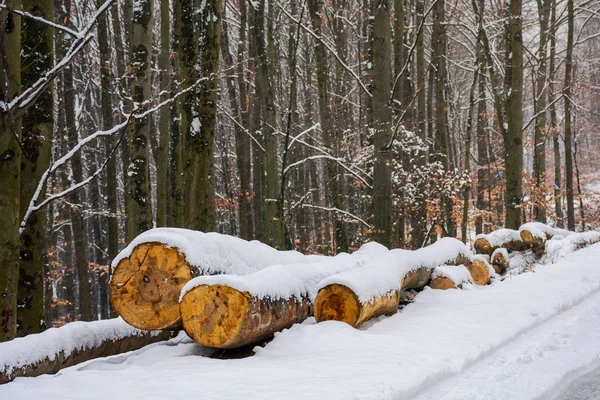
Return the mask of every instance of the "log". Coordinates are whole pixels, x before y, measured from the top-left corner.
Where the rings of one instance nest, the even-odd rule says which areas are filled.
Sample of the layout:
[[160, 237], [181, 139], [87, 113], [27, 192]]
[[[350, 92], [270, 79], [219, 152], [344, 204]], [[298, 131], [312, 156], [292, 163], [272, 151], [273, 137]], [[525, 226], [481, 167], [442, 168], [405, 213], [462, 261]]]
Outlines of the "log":
[[497, 274], [502, 275], [507, 271], [509, 264], [509, 259], [507, 250], [503, 248], [499, 249], [496, 249], [493, 253], [491, 257], [493, 267]]
[[524, 242], [530, 245], [532, 250], [535, 254], [539, 256], [543, 255], [545, 250], [546, 234], [538, 234], [534, 230], [524, 229], [520, 229], [520, 235], [523, 241]]
[[474, 283], [470, 271], [463, 265], [454, 265], [452, 266], [440, 266], [435, 268], [432, 274], [432, 279], [429, 285], [432, 289], [439, 289], [443, 290], [461, 288], [465, 284]]
[[183, 326], [187, 334], [195, 341], [204, 346], [222, 349], [230, 349], [239, 347], [262, 340], [271, 336], [276, 332], [289, 327], [295, 323], [305, 320], [310, 314], [311, 303], [307, 297], [302, 297], [299, 301], [294, 295], [287, 299], [275, 299], [263, 298], [222, 285], [201, 285], [192, 289], [184, 296], [180, 305]]
[[314, 311], [317, 322], [332, 320], [345, 322], [354, 327], [358, 326], [364, 322], [380, 315], [390, 315], [397, 312], [400, 298], [403, 291], [410, 289], [421, 289], [430, 281], [434, 268], [441, 264], [464, 264], [470, 261], [471, 253], [462, 243], [455, 239], [445, 238], [432, 245], [412, 252], [397, 250], [391, 250], [390, 254], [373, 260], [363, 267], [335, 275], [325, 280], [319, 284], [320, 289], [315, 300]]
[[18, 377], [33, 377], [45, 374], [54, 374], [61, 370], [96, 358], [105, 357], [136, 350], [149, 344], [166, 340], [172, 337], [170, 332], [146, 332], [131, 327], [120, 319], [70, 323], [60, 328], [52, 328], [39, 334], [33, 334], [7, 342], [0, 343], [0, 384], [8, 383]]
[[489, 267], [489, 265], [486, 260], [480, 257], [474, 257], [466, 266], [471, 276], [474, 283], [478, 285], [486, 285], [490, 282], [491, 278]]
[[523, 242], [519, 231], [508, 229], [499, 229], [489, 234], [483, 234], [477, 235], [473, 246], [477, 254], [484, 254], [491, 255], [497, 248], [505, 248], [510, 251], [524, 251], [530, 248], [530, 244]]
[[306, 256], [294, 251], [278, 251], [260, 242], [250, 242], [230, 236], [175, 228], [157, 228], [143, 233], [134, 239], [112, 262], [113, 271], [110, 286], [110, 299], [117, 313], [128, 323], [134, 327], [147, 330], [176, 329], [181, 327], [179, 300], [182, 287], [195, 276], [227, 273], [241, 275], [251, 273], [274, 264], [306, 263], [315, 262], [323, 257], [317, 256]]
[[198, 271], [186, 262], [186, 258], [175, 248], [168, 248], [163, 243], [142, 243], [135, 247], [130, 257], [122, 259], [113, 272], [110, 284], [110, 300], [116, 312], [128, 323], [136, 328], [148, 330], [173, 329], [180, 327], [181, 320], [178, 302], [181, 290], [185, 284], [193, 278]]
[[202, 276], [195, 278], [186, 285], [182, 291], [180, 305], [183, 327], [188, 335], [198, 343], [205, 346], [222, 349], [230, 349], [242, 347], [262, 340], [271, 336], [275, 333], [302, 321], [312, 315], [312, 299], [316, 297], [318, 283], [327, 277], [360, 266], [368, 259], [389, 252], [386, 248], [376, 243], [369, 243], [351, 255], [344, 253], [323, 260], [313, 264], [275, 265], [245, 276], [220, 275], [216, 276]]

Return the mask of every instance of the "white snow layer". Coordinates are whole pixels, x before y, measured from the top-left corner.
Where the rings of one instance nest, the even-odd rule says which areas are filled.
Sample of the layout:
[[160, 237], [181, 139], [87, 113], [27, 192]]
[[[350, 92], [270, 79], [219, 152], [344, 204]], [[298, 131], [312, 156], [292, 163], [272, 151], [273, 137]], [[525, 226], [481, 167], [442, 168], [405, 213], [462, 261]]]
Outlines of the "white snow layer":
[[581, 247], [600, 241], [600, 232], [594, 231], [587, 231], [589, 232], [572, 233], [568, 236], [564, 237], [558, 235], [549, 240], [546, 241], [545, 246], [545, 252], [540, 261], [540, 262], [545, 264], [550, 263], [554, 263], [572, 253]]
[[426, 289], [401, 311], [390, 317], [381, 317], [365, 329], [355, 329], [344, 323], [331, 321], [315, 324], [313, 318], [277, 334], [274, 340], [248, 358], [223, 360], [204, 357], [206, 349], [190, 341], [159, 343], [128, 354], [99, 359], [63, 370], [60, 374], [18, 379], [0, 387], [0, 399], [25, 400], [42, 398], [71, 400], [102, 399], [205, 399], [209, 400], [270, 399], [399, 399], [490, 400], [551, 398], [547, 395], [587, 368], [598, 365], [600, 358], [600, 244], [577, 251], [555, 264], [538, 266], [535, 273], [526, 273], [482, 287], [469, 286], [470, 290], [441, 291]]
[[488, 234], [478, 234], [475, 238], [475, 242], [479, 239], [486, 239], [492, 247], [500, 247], [509, 242], [514, 241], [521, 241], [521, 239], [519, 231], [510, 229], [499, 229]]
[[133, 250], [137, 245], [154, 242], [162, 243], [169, 247], [177, 248], [181, 254], [185, 255], [187, 263], [198, 268], [200, 274], [216, 274], [221, 273], [243, 275], [251, 273], [274, 264], [289, 264], [317, 262], [325, 258], [324, 256], [310, 255], [304, 255], [295, 251], [279, 251], [267, 245], [257, 241], [248, 241], [235, 237], [212, 232], [208, 233], [178, 228], [156, 228], [145, 232], [136, 237], [128, 246], [119, 253], [112, 263], [114, 269], [121, 260], [130, 256]]
[[530, 232], [535, 238], [547, 239], [549, 237], [561, 236], [564, 237], [568, 236], [574, 232], [564, 229], [552, 227], [542, 223], [538, 222], [531, 222], [523, 224], [519, 229], [519, 232], [526, 230]]
[[320, 261], [309, 264], [303, 263], [283, 265], [272, 265], [261, 270], [244, 276], [232, 275], [223, 275], [201, 276], [194, 278], [183, 287], [180, 297], [180, 301], [192, 289], [201, 285], [225, 285], [242, 292], [248, 292], [252, 295], [261, 298], [269, 297], [276, 299], [280, 298], [287, 299], [293, 296], [299, 299], [307, 295], [313, 300], [316, 296], [318, 283], [323, 279], [337, 273], [361, 266], [370, 258], [390, 252], [386, 247], [375, 242], [364, 244], [358, 251], [351, 254], [342, 253], [334, 257], [322, 257]]
[[[0, 343], [0, 370], [7, 369], [9, 373], [14, 369], [39, 362], [47, 358], [52, 361], [62, 352], [66, 357], [74, 352], [99, 346], [106, 341], [116, 341], [127, 337], [147, 334], [148, 332], [133, 328], [120, 318], [88, 322], [79, 321], [70, 323], [58, 328], [51, 328], [41, 333], [29, 335], [6, 342]], [[153, 331], [151, 335], [157, 335], [161, 331]]]
[[399, 289], [402, 280], [408, 272], [424, 267], [431, 268], [451, 262], [461, 255], [470, 259], [472, 255], [471, 251], [459, 240], [452, 238], [443, 238], [431, 245], [414, 251], [395, 249], [369, 260], [363, 267], [349, 270], [326, 278], [318, 285], [318, 290], [330, 284], [341, 284], [352, 290], [357, 296], [360, 303], [366, 303], [377, 297], [382, 296]]
[[457, 287], [464, 284], [469, 283], [473, 283], [471, 274], [467, 268], [463, 265], [453, 266], [449, 266], [445, 265], [443, 266], [439, 266], [435, 268], [432, 274], [432, 279], [439, 277], [444, 277], [450, 279]]

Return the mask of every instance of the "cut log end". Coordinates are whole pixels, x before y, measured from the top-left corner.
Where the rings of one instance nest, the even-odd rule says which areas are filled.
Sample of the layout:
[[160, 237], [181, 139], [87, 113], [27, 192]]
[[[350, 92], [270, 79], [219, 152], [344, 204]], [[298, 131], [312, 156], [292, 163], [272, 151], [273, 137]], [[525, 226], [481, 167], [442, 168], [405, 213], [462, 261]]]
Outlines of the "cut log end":
[[492, 265], [497, 274], [503, 275], [507, 270], [508, 268], [508, 261], [502, 253], [498, 252], [494, 255], [492, 262]]
[[456, 289], [456, 286], [454, 282], [450, 279], [446, 277], [440, 276], [438, 276], [431, 281], [429, 285], [432, 289], [444, 290], [451, 289]]
[[248, 306], [250, 295], [227, 286], [219, 285], [200, 285], [187, 293], [183, 298], [180, 304], [180, 310], [184, 329], [188, 335], [198, 343], [205, 346], [219, 348], [231, 348], [242, 327]]
[[529, 244], [532, 250], [536, 255], [540, 256], [544, 253], [545, 249], [545, 238], [535, 237], [530, 231], [526, 230], [522, 230], [520, 233], [521, 238], [523, 242]]
[[148, 330], [173, 329], [180, 327], [181, 321], [178, 301], [181, 290], [188, 281], [193, 278], [193, 269], [186, 261], [184, 256], [175, 248], [168, 248], [159, 243], [145, 243], [135, 247], [130, 257], [122, 260], [117, 266], [113, 272], [110, 285], [110, 298], [113, 306], [118, 314], [128, 323], [136, 328]]
[[484, 238], [480, 238], [475, 241], [474, 245], [473, 245], [475, 249], [477, 254], [491, 254], [494, 250], [488, 240]]
[[469, 271], [474, 283], [478, 285], [485, 285], [489, 283], [491, 278], [487, 263], [483, 260], [475, 259], [466, 265]]
[[320, 290], [315, 300], [314, 309], [315, 318], [317, 322], [332, 320], [345, 322], [352, 326], [356, 326], [358, 322], [360, 314], [360, 304], [356, 295], [352, 290], [345, 286], [340, 284], [333, 284], [325, 287]]

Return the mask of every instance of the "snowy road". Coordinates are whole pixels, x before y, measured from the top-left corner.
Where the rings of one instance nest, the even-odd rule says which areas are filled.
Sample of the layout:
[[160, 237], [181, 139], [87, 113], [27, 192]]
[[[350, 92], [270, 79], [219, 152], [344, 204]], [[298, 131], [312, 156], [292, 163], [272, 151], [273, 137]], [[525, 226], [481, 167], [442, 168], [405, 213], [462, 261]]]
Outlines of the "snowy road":
[[201, 346], [187, 342], [152, 345], [133, 353], [97, 360], [65, 370], [58, 375], [18, 379], [14, 382], [0, 387], [0, 398], [13, 400], [41, 398], [82, 399], [306, 399], [529, 399], [546, 398], [570, 399], [577, 395], [587, 399], [583, 383], [597, 381], [600, 364], [600, 244], [577, 252], [557, 264], [539, 267], [536, 272], [519, 275], [487, 287], [464, 290], [436, 291], [427, 289], [399, 314], [379, 320], [360, 330], [335, 322], [315, 324], [313, 319], [283, 332], [253, 357], [237, 360], [217, 360], [201, 356], [207, 352]]

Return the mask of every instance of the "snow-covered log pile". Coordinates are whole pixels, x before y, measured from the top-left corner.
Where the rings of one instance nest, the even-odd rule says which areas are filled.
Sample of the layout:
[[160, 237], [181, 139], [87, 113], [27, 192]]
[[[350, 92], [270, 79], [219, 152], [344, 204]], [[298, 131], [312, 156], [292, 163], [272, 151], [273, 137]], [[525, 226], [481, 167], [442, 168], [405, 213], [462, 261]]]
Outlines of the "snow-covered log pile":
[[458, 265], [456, 266], [438, 266], [433, 271], [429, 285], [433, 289], [439, 289], [443, 290], [461, 288], [463, 284], [473, 283], [472, 277], [468, 269], [463, 265]]
[[322, 259], [318, 262], [308, 264], [274, 265], [244, 276], [228, 275], [203, 276], [195, 278], [185, 285], [181, 293], [180, 307], [183, 326], [187, 334], [197, 342], [206, 346], [225, 349], [234, 348], [257, 342], [271, 336], [276, 332], [302, 321], [312, 315], [312, 302], [317, 293], [319, 283], [326, 277], [345, 271], [360, 267], [368, 260], [389, 252], [385, 247], [375, 243], [368, 243], [352, 254], [343, 253], [336, 256]]
[[584, 247], [600, 242], [600, 232], [593, 231], [573, 233], [563, 238], [555, 235], [552, 239], [546, 241], [545, 248], [546, 249], [544, 254], [541, 258], [540, 262], [545, 264], [554, 263], [560, 259], [577, 250]]
[[110, 297], [114, 308], [125, 321], [134, 327], [149, 330], [179, 328], [181, 320], [178, 301], [182, 287], [194, 277], [201, 275], [226, 274], [245, 275], [275, 264], [288, 264], [309, 263], [321, 260], [322, 256], [309, 256], [293, 251], [278, 251], [257, 241], [250, 242], [231, 236], [174, 228], [160, 228], [150, 230], [136, 237], [112, 262], [113, 272], [110, 285]]
[[510, 229], [499, 229], [488, 234], [480, 234], [475, 237], [475, 241], [473, 246], [477, 254], [484, 254], [491, 255], [497, 248], [505, 248], [511, 251], [522, 251], [527, 250], [530, 246], [530, 244], [524, 242], [521, 237], [519, 231]]
[[535, 253], [540, 256], [545, 252], [545, 243], [546, 241], [555, 237], [563, 238], [575, 233], [564, 229], [551, 227], [545, 224], [537, 222], [530, 222], [522, 225], [519, 229], [520, 236], [525, 243], [530, 243], [534, 252]]
[[318, 284], [319, 291], [315, 303], [315, 317], [317, 321], [336, 320], [345, 322], [353, 326], [357, 326], [366, 321], [380, 315], [397, 313], [399, 300], [402, 290], [423, 288], [430, 280], [433, 270], [440, 265], [462, 265], [469, 264], [472, 256], [471, 251], [461, 242], [452, 238], [442, 238], [432, 245], [415, 251], [398, 250], [392, 250], [367, 262], [363, 267], [349, 270], [329, 277]]
[[143, 331], [132, 327], [119, 318], [89, 322], [73, 322], [59, 328], [51, 328], [39, 334], [33, 334], [6, 342], [0, 344], [0, 384], [9, 382], [17, 377], [30, 377], [45, 374], [53, 374], [64, 368], [71, 366], [96, 358], [118, 354], [138, 349], [151, 343], [169, 339], [171, 332]]

